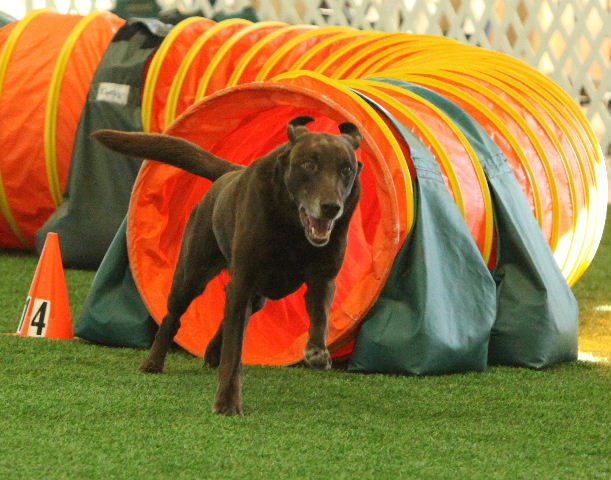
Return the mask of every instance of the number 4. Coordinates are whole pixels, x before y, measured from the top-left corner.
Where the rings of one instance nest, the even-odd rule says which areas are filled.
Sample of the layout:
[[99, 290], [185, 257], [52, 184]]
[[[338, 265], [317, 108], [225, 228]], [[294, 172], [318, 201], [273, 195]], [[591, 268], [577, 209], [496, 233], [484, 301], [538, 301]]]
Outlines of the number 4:
[[51, 302], [43, 299], [34, 299], [33, 307], [32, 310], [33, 314], [29, 325], [28, 336], [42, 337], [45, 335], [51, 311]]

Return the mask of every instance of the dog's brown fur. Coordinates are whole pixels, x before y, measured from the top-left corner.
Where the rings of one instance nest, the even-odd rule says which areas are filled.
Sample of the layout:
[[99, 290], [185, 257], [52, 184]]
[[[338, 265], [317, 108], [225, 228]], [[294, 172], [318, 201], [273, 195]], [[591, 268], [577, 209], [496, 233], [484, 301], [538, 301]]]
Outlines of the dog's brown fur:
[[162, 161], [216, 181], [190, 215], [168, 302], [168, 314], [163, 320], [148, 356], [140, 367], [145, 372], [162, 372], [168, 348], [180, 325], [180, 318], [194, 298], [201, 294], [209, 281], [224, 269], [229, 269], [231, 280], [226, 290], [226, 305], [222, 324], [206, 349], [205, 360], [208, 365], [219, 368], [219, 385], [212, 411], [224, 415], [242, 414], [241, 387], [241, 359], [244, 331], [249, 317], [263, 307], [266, 299], [280, 299], [295, 291], [305, 282], [308, 288], [305, 295], [306, 307], [311, 322], [305, 356], [305, 363], [313, 368], [330, 369], [331, 361], [326, 345], [329, 312], [335, 291], [335, 279], [341, 267], [346, 249], [348, 226], [360, 195], [359, 173], [363, 165], [356, 161], [355, 152], [361, 141], [361, 134], [352, 123], [344, 123], [339, 126], [341, 135], [309, 132], [304, 125], [312, 121], [312, 117], [297, 117], [287, 124], [289, 141], [245, 168], [223, 160], [187, 141], [166, 135], [118, 132], [109, 130], [97, 131], [93, 136], [104, 145], [121, 153]]

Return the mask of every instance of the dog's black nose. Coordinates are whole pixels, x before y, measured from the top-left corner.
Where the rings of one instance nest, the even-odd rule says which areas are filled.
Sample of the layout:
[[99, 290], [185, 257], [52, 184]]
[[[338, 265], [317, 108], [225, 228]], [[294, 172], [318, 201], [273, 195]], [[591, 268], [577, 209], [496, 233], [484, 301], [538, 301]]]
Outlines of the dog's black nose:
[[321, 204], [321, 213], [324, 218], [331, 219], [335, 219], [342, 207], [339, 203], [333, 202], [335, 203], [329, 203]]

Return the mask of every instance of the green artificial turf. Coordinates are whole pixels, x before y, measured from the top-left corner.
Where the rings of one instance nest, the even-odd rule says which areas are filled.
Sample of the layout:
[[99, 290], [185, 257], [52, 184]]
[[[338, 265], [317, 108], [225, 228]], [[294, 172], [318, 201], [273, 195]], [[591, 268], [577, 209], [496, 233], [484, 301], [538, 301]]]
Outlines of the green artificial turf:
[[144, 352], [91, 346], [78, 342], [10, 338], [2, 340], [0, 478], [127, 478], [216, 478], [220, 479], [329, 478], [491, 478], [608, 479], [611, 475], [611, 380], [608, 366], [580, 362], [540, 372], [522, 369], [494, 368], [485, 373], [421, 378], [311, 371], [301, 368], [246, 367], [244, 386], [246, 417], [225, 419], [209, 413], [216, 382], [216, 374], [185, 353], [171, 354], [166, 375], [144, 375], [136, 370]]
[[[81, 341], [57, 341], [0, 335], [0, 479], [194, 479], [198, 478], [245, 479], [611, 479], [611, 366], [607, 363], [576, 362], [542, 371], [497, 367], [486, 372], [424, 378], [311, 371], [303, 368], [245, 367], [244, 392], [245, 417], [225, 418], [210, 414], [217, 373], [203, 366], [202, 361], [180, 350], [169, 354], [166, 375], [145, 375], [136, 369], [145, 351], [94, 346]], [[581, 305], [581, 335], [592, 335], [592, 342], [604, 342], [611, 323], [611, 313], [603, 307], [610, 304], [611, 240], [609, 227], [592, 267], [574, 288]], [[0, 251], [0, 332], [15, 331], [37, 260], [28, 255]], [[92, 272], [66, 271], [73, 316], [77, 317], [93, 277]]]

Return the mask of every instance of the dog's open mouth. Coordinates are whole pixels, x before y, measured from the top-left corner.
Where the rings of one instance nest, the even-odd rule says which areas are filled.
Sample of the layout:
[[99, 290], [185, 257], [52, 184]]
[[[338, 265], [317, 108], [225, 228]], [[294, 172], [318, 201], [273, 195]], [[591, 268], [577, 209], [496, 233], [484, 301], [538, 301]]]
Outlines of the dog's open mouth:
[[304, 207], [300, 207], [299, 211], [301, 223], [304, 227], [307, 240], [314, 246], [321, 247], [327, 244], [330, 238], [334, 223], [334, 220], [320, 219], [315, 218], [308, 213]]

